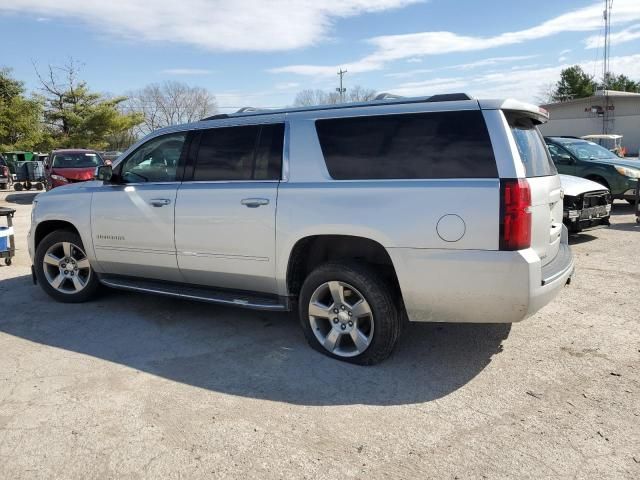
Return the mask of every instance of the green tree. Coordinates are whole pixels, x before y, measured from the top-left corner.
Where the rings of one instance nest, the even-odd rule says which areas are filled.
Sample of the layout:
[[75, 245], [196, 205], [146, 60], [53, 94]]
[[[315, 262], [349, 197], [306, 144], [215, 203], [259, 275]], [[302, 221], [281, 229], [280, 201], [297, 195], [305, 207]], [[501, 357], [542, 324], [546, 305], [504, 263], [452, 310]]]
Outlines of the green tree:
[[583, 98], [591, 96], [595, 93], [596, 87], [596, 83], [592, 76], [583, 71], [579, 64], [571, 67], [561, 70], [560, 79], [556, 84], [552, 97], [554, 101], [565, 101], [577, 98]]
[[630, 78], [623, 74], [617, 75], [613, 73], [608, 72], [605, 76], [603, 82], [604, 87], [609, 90], [623, 91], [630, 92], [640, 92], [640, 81], [634, 81], [630, 79]]
[[15, 150], [33, 150], [45, 141], [45, 136], [41, 126], [42, 114], [42, 103], [36, 99], [29, 99], [24, 96], [25, 91], [23, 83], [13, 78], [10, 69], [4, 68], [0, 70], [0, 151]]
[[56, 147], [101, 149], [108, 146], [110, 139], [130, 130], [134, 126], [142, 122], [142, 115], [135, 113], [122, 113], [118, 107], [127, 97], [108, 98], [100, 93], [91, 92], [85, 82], [78, 79], [78, 65], [71, 60], [67, 65], [60, 67], [49, 66], [47, 79], [38, 72], [40, 81], [44, 106], [44, 121], [52, 136]]

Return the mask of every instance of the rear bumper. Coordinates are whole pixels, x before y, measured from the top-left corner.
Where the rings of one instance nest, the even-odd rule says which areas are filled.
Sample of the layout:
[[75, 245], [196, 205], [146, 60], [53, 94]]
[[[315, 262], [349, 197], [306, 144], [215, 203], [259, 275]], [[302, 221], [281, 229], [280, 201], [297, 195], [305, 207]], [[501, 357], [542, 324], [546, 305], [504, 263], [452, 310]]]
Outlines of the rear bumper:
[[506, 251], [452, 250], [393, 248], [388, 249], [396, 270], [408, 316], [411, 321], [424, 322], [509, 323], [520, 321], [532, 315], [552, 300], [569, 280], [574, 271], [574, 261], [568, 242], [568, 235], [564, 227], [560, 252], [554, 260], [543, 268], [540, 259], [533, 249], [511, 252]]

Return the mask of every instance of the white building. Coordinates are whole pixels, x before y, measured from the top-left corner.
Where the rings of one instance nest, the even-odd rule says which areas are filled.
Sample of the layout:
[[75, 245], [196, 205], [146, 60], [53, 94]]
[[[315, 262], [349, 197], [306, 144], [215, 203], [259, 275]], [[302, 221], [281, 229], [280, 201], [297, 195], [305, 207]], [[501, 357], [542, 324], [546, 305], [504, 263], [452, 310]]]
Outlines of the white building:
[[[628, 156], [637, 156], [640, 149], [640, 94], [636, 93], [615, 91], [610, 90], [605, 91], [599, 90], [594, 96], [545, 105], [541, 106], [549, 111], [550, 118], [549, 122], [541, 126], [541, 132], [547, 136], [561, 135], [578, 136], [593, 134], [602, 134], [606, 125], [606, 133], [623, 135], [622, 145], [626, 148]], [[608, 103], [608, 116], [604, 115]]]

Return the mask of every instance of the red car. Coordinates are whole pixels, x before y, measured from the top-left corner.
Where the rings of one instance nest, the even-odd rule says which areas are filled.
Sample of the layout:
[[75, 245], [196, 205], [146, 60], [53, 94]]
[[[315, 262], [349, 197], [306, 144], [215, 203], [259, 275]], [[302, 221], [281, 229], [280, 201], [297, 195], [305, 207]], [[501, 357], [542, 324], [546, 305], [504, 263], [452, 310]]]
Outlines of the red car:
[[66, 149], [64, 150], [55, 150], [51, 152], [45, 166], [45, 170], [48, 190], [71, 183], [92, 180], [95, 175], [95, 171], [96, 167], [104, 165], [105, 163], [101, 156], [94, 150], [74, 149]]

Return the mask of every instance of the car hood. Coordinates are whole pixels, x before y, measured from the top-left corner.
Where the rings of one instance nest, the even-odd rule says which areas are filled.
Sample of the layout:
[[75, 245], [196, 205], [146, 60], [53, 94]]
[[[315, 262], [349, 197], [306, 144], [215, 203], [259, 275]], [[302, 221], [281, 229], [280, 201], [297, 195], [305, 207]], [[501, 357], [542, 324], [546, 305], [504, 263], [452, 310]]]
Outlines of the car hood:
[[95, 176], [95, 171], [96, 167], [72, 168], [55, 168], [55, 167], [51, 169], [51, 173], [61, 176], [70, 180], [84, 181], [93, 179]]
[[561, 185], [565, 195], [572, 196], [577, 196], [587, 192], [601, 190], [608, 190], [606, 187], [596, 182], [579, 177], [560, 174]]
[[640, 169], [640, 163], [637, 159], [621, 158], [617, 159], [615, 158], [610, 159], [593, 159], [589, 161], [600, 163], [611, 165], [616, 165], [633, 168]]

